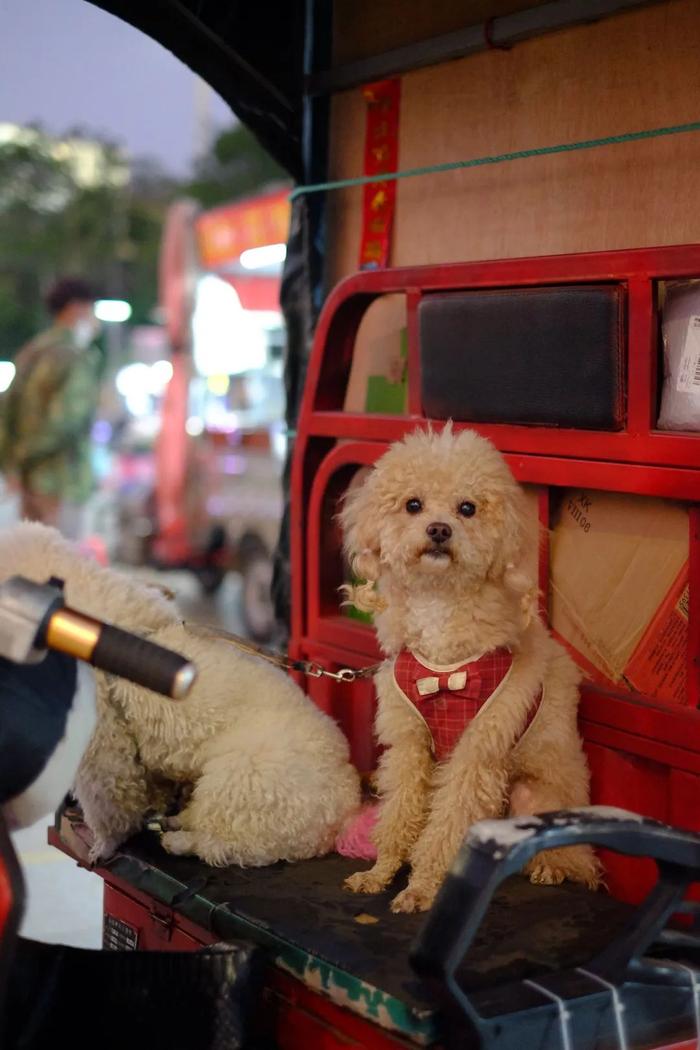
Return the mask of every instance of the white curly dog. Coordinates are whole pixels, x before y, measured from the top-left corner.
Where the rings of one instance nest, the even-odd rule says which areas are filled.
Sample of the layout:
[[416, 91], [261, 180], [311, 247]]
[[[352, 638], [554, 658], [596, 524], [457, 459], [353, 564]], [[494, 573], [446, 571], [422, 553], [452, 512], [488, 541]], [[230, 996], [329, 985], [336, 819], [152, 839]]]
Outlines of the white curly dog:
[[189, 633], [174, 604], [159, 591], [85, 559], [53, 529], [26, 522], [0, 534], [0, 580], [18, 573], [40, 583], [53, 576], [66, 580], [66, 602], [78, 610], [144, 636], [195, 661], [200, 674], [188, 698], [174, 702], [126, 681], [97, 672], [97, 727], [79, 769], [75, 790], [93, 837], [91, 860], [103, 859], [140, 828], [148, 811], [163, 811], [179, 785], [190, 789], [188, 800], [162, 839], [164, 848], [174, 854], [195, 854], [211, 865], [263, 866], [282, 860], [297, 861], [330, 852], [338, 832], [359, 807], [359, 779], [349, 760], [348, 743], [336, 724], [312, 704], [288, 676], [259, 659], [245, 655], [226, 642]]

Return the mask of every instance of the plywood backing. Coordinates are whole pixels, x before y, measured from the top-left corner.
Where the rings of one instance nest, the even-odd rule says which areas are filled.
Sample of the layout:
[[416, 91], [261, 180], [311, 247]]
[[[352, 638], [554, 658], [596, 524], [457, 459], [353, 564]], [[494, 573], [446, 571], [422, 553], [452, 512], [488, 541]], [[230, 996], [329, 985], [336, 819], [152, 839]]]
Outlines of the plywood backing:
[[[493, 51], [407, 74], [402, 80], [400, 168], [413, 167], [698, 120], [697, 72], [700, 67], [700, 4], [695, 0], [674, 0], [528, 41], [506, 52]], [[401, 265], [538, 255], [700, 241], [700, 212], [696, 205], [700, 180], [700, 132], [673, 137], [399, 182], [392, 264]], [[329, 285], [356, 270], [361, 222], [361, 189], [329, 194]], [[365, 111], [359, 89], [335, 97], [332, 116], [331, 178], [361, 174]]]
[[402, 331], [407, 327], [405, 295], [389, 295], [380, 297], [372, 303], [364, 315], [358, 330], [344, 405], [345, 411], [362, 412], [366, 410], [367, 385], [369, 376], [378, 374], [396, 383], [402, 369], [401, 350]]
[[548, 0], [435, 0], [431, 4], [421, 0], [335, 0], [333, 7], [334, 29], [334, 65], [379, 54], [392, 49], [478, 24], [490, 18], [501, 16], [542, 5]]

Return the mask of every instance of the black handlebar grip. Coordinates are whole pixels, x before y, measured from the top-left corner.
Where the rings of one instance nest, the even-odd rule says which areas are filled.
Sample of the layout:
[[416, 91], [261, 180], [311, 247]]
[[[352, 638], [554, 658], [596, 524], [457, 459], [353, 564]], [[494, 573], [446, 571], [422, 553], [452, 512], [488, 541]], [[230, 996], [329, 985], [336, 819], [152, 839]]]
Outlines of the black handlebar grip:
[[120, 676], [149, 689], [175, 699], [182, 699], [187, 695], [196, 677], [196, 667], [182, 656], [161, 646], [110, 625], [103, 625], [89, 662], [101, 670]]

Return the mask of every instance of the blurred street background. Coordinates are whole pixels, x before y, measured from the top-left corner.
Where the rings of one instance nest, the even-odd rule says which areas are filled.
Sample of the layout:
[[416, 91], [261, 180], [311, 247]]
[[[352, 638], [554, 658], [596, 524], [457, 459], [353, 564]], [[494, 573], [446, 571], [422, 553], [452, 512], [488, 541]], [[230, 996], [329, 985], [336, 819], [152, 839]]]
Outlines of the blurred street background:
[[[186, 617], [223, 626], [265, 642], [275, 641], [270, 592], [271, 564], [282, 508], [281, 475], [285, 452], [283, 368], [284, 331], [279, 308], [279, 287], [290, 215], [283, 174], [213, 92], [164, 49], [130, 26], [82, 0], [4, 0], [0, 13], [4, 57], [0, 67], [0, 407], [15, 378], [15, 357], [22, 346], [49, 325], [43, 299], [55, 280], [67, 276], [88, 278], [99, 290], [100, 345], [106, 363], [100, 405], [92, 431], [92, 457], [97, 486], [86, 507], [83, 541], [91, 557], [165, 584], [174, 592]], [[101, 882], [47, 846], [44, 824], [16, 836], [30, 892], [24, 931], [35, 938], [87, 946], [100, 944]], [[19, 498], [0, 474], [0, 529], [19, 519]]]
[[[54, 281], [67, 275], [88, 278], [100, 291], [101, 346], [106, 357], [105, 383], [93, 432], [93, 460], [98, 486], [87, 508], [85, 534], [112, 564], [184, 571], [197, 580], [204, 595], [215, 593], [231, 570], [242, 575], [242, 585], [226, 588], [222, 612], [263, 640], [271, 634], [270, 555], [276, 541], [281, 507], [280, 477], [285, 447], [282, 363], [284, 337], [279, 306], [279, 286], [289, 219], [288, 190], [280, 170], [213, 92], [164, 49], [125, 23], [80, 0], [4, 1], [1, 14], [5, 56], [0, 71], [0, 400], [13, 381], [16, 351], [50, 323], [42, 300]], [[0, 521], [10, 521], [18, 510], [10, 492], [0, 489]]]

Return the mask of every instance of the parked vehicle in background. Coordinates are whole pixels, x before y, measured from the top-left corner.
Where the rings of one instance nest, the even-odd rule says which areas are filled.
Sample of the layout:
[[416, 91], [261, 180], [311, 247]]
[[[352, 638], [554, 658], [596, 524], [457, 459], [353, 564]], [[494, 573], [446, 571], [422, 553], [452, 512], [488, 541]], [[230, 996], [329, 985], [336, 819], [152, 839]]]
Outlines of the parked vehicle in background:
[[190, 553], [185, 558], [165, 560], [159, 555], [155, 459], [153, 449], [145, 447], [137, 427], [132, 427], [123, 437], [115, 472], [119, 521], [118, 540], [114, 556], [120, 563], [133, 566], [152, 565], [164, 568], [184, 568], [195, 574], [205, 594], [215, 594], [228, 571], [238, 571], [242, 576], [240, 617], [249, 636], [265, 642], [273, 636], [274, 618], [270, 595], [272, 560], [282, 509], [281, 477], [285, 442], [278, 425], [225, 432], [207, 428], [199, 435], [189, 437], [186, 500], [183, 510]]
[[275, 626], [271, 599], [272, 559], [282, 512], [282, 470], [286, 446], [282, 368], [283, 329], [279, 305], [279, 287], [289, 211], [285, 189], [199, 214], [190, 202], [174, 204], [163, 232], [161, 292], [168, 358], [127, 365], [116, 379], [129, 416], [118, 441], [116, 472], [121, 531], [117, 559], [127, 564], [192, 570], [206, 593], [215, 593], [229, 570], [242, 573], [241, 618], [251, 638], [268, 642]]

